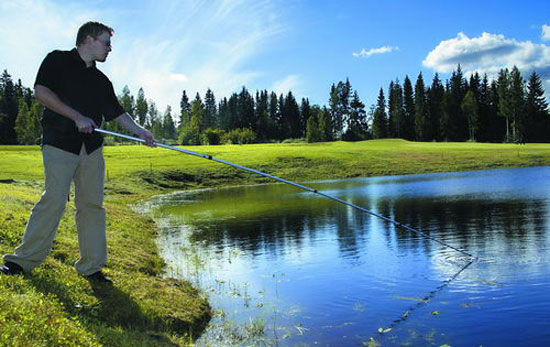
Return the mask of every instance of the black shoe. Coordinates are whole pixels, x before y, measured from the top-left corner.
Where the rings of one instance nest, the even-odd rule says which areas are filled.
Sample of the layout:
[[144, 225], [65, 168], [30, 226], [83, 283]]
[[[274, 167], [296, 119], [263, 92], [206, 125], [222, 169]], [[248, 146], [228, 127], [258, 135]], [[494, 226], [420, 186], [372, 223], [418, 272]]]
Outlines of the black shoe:
[[102, 271], [98, 271], [90, 275], [85, 277], [89, 280], [92, 281], [99, 283], [109, 284], [113, 284], [113, 282], [110, 278], [106, 277], [104, 273]]
[[14, 262], [6, 261], [4, 265], [0, 266], [0, 273], [2, 273], [6, 275], [11, 275], [22, 274], [24, 271], [22, 267]]

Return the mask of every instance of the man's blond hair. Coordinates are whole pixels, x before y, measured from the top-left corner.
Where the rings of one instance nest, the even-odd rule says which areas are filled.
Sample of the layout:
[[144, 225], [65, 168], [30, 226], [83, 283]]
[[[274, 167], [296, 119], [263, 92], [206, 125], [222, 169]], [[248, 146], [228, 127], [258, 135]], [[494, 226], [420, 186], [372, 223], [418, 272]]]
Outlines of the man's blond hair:
[[92, 36], [90, 37], [96, 38], [101, 35], [105, 32], [108, 32], [111, 37], [114, 33], [114, 29], [102, 23], [98, 22], [94, 22], [90, 21], [82, 25], [79, 29], [77, 34], [76, 45], [78, 46], [83, 43], [87, 36]]

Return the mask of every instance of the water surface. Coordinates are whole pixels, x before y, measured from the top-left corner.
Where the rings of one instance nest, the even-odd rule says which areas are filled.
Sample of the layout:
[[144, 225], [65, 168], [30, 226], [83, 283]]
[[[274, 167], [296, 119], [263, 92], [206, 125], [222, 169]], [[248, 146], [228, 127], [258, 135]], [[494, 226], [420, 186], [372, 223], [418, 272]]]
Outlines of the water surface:
[[550, 167], [386, 177], [314, 182], [307, 185], [401, 222], [475, 255], [478, 259], [452, 280], [446, 283], [470, 262], [466, 256], [414, 233], [403, 231], [379, 219], [317, 195], [279, 184], [192, 191], [158, 197], [148, 205], [163, 228], [159, 241], [162, 254], [169, 265], [168, 275], [190, 280], [208, 294], [211, 304], [219, 313], [197, 345], [358, 346], [374, 341], [386, 345], [521, 346], [547, 345], [550, 341], [550, 240]]

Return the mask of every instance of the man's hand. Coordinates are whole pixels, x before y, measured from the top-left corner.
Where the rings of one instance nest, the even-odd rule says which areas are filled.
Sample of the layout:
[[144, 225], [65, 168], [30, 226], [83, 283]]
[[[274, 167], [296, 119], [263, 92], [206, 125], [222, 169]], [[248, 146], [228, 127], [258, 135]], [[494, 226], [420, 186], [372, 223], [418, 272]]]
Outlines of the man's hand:
[[156, 147], [156, 144], [154, 143], [158, 142], [154, 138], [151, 132], [145, 129], [141, 129], [141, 131], [137, 134], [141, 139], [145, 140], [145, 144], [150, 147]]
[[74, 121], [79, 132], [84, 133], [91, 133], [94, 129], [98, 127], [93, 120], [83, 115], [60, 100], [58, 96], [51, 90], [48, 87], [37, 84], [35, 86], [35, 97], [41, 104], [53, 111], [65, 117]]
[[136, 123], [130, 115], [126, 112], [125, 112], [119, 116], [115, 119], [117, 123], [127, 130], [135, 134], [143, 140], [144, 140], [146, 145], [152, 147], [156, 147], [155, 142], [158, 142], [154, 138], [151, 132], [145, 129]]
[[82, 115], [79, 115], [75, 120], [76, 127], [77, 127], [79, 132], [86, 133], [92, 133], [94, 129], [98, 127], [94, 121], [90, 118], [86, 117]]

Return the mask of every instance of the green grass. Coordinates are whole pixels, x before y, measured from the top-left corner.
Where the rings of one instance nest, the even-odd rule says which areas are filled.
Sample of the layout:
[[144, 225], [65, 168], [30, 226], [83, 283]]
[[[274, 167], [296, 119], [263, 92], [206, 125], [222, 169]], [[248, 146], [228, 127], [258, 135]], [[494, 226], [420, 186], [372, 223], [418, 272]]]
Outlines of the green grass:
[[[456, 143], [428, 143], [410, 142], [397, 139], [350, 142], [338, 142], [314, 144], [257, 144], [251, 145], [193, 146], [185, 148], [291, 179], [306, 180], [328, 178], [345, 178], [361, 176], [374, 176], [431, 172], [443, 172], [546, 165], [550, 164], [550, 144], [530, 144], [524, 145], [504, 144]], [[107, 176], [110, 181], [147, 180], [154, 185], [160, 179], [164, 179], [165, 188], [242, 183], [249, 182], [250, 175], [224, 165], [181, 153], [160, 148], [153, 149], [142, 146], [106, 146]], [[42, 180], [42, 169], [39, 148], [35, 146], [0, 146], [0, 178], [10, 178], [24, 180]]]
[[[154, 149], [138, 146], [115, 146], [104, 148], [107, 165], [106, 202], [108, 225], [109, 262], [106, 270], [117, 282], [113, 288], [94, 286], [76, 274], [73, 265], [78, 256], [74, 218], [74, 206], [71, 200], [60, 224], [54, 248], [44, 264], [26, 276], [0, 276], [0, 345], [31, 346], [138, 346], [186, 345], [203, 330], [211, 315], [207, 301], [189, 283], [161, 277], [163, 264], [155, 244], [157, 228], [151, 218], [134, 212], [131, 207], [144, 198], [176, 190], [268, 182], [266, 178], [203, 159], [160, 148]], [[417, 143], [400, 140], [377, 140], [353, 143], [228, 145], [188, 147], [190, 149], [296, 181], [404, 174], [550, 165], [550, 144], [531, 144]], [[0, 254], [11, 252], [20, 241], [30, 210], [40, 196], [43, 176], [40, 151], [38, 146], [0, 146], [0, 180], [14, 179], [14, 184], [0, 184]]]
[[[165, 279], [159, 276], [163, 265], [154, 242], [156, 227], [151, 219], [133, 212], [127, 205], [131, 200], [113, 197], [105, 204], [108, 211], [108, 233], [109, 261], [106, 271], [117, 281], [114, 287], [93, 285], [77, 274], [72, 265], [79, 256], [74, 225], [74, 203], [69, 203], [65, 215], [60, 224], [57, 237], [52, 251], [46, 262], [31, 273], [23, 276], [0, 276], [0, 346], [130, 346], [188, 345], [189, 337], [200, 334], [210, 317], [211, 313], [207, 301], [187, 282]], [[0, 184], [0, 254], [11, 252], [19, 242], [30, 210], [40, 194], [39, 188], [25, 182], [12, 184]]]
[[[319, 144], [275, 144], [208, 146], [189, 147], [189, 149], [294, 180], [307, 180], [323, 178], [342, 178], [362, 176], [374, 176], [431, 172], [446, 172], [508, 167], [547, 165], [550, 163], [550, 144], [530, 144], [523, 146], [511, 144], [441, 143], [418, 143], [399, 140], [379, 140], [353, 143], [338, 142]], [[200, 183], [209, 179], [228, 181], [248, 182], [248, 174], [223, 165], [173, 151], [154, 149], [139, 147], [130, 152], [124, 147], [114, 147], [107, 150], [109, 177], [113, 178], [151, 171], [162, 172], [171, 171], [182, 172], [200, 180], [191, 180], [190, 184]]]

